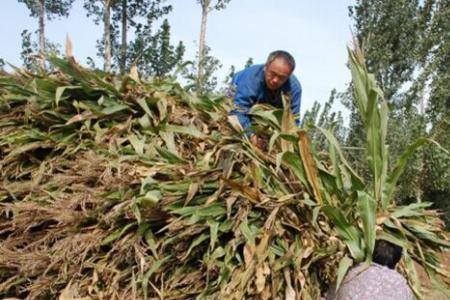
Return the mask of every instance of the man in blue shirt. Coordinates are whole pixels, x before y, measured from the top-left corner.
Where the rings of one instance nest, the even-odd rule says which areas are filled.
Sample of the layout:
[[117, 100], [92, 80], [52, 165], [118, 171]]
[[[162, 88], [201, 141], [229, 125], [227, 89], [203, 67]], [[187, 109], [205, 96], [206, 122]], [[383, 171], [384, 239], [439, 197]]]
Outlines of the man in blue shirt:
[[264, 147], [265, 141], [250, 130], [251, 122], [249, 111], [254, 104], [261, 103], [266, 103], [278, 108], [283, 108], [282, 98], [282, 94], [289, 94], [291, 101], [291, 110], [296, 120], [298, 126], [300, 123], [299, 115], [300, 109], [302, 88], [300, 83], [293, 73], [295, 66], [295, 60], [287, 51], [277, 50], [270, 54], [265, 64], [255, 65], [249, 67], [235, 74], [233, 78], [232, 83], [235, 89], [234, 102], [236, 108], [230, 112], [230, 115], [236, 115], [241, 125], [253, 144], [261, 148]]

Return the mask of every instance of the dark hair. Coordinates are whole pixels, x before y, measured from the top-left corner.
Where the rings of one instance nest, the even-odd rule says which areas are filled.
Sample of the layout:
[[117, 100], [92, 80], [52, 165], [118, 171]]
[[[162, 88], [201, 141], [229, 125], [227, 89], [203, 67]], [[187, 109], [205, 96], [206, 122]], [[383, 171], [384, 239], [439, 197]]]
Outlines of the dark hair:
[[271, 62], [277, 58], [283, 58], [291, 67], [291, 72], [293, 72], [295, 68], [296, 64], [294, 59], [292, 55], [286, 51], [282, 50], [278, 50], [271, 52], [268, 57], [266, 63], [266, 65], [270, 64]]
[[390, 269], [394, 269], [396, 265], [401, 258], [402, 254], [402, 248], [399, 246], [389, 242], [385, 240], [377, 240], [375, 244], [373, 255], [373, 261], [378, 264], [389, 267]]

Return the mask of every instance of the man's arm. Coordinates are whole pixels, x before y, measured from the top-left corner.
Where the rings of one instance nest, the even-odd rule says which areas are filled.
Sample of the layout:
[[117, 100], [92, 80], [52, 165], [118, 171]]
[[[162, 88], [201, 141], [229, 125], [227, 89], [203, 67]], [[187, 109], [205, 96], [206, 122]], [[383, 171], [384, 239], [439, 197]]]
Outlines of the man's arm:
[[249, 115], [248, 116], [252, 104], [251, 100], [247, 98], [243, 97], [239, 97], [239, 98], [235, 97], [234, 102], [234, 106], [235, 104], [236, 108], [230, 112], [230, 115], [236, 115], [242, 127], [246, 133], [248, 132], [249, 134], [249, 129], [251, 125], [251, 121]]
[[250, 131], [251, 121], [249, 116], [249, 112], [254, 103], [254, 99], [256, 98], [256, 92], [253, 86], [254, 85], [247, 76], [243, 76], [235, 82], [235, 89], [234, 104], [236, 108], [230, 112], [230, 115], [236, 115], [239, 121], [247, 136], [249, 136], [253, 133]]
[[293, 115], [294, 115], [297, 126], [300, 126], [300, 114], [301, 100], [302, 90], [301, 85], [297, 79], [295, 77], [295, 80], [293, 80], [292, 89], [291, 94], [292, 92], [291, 106], [291, 110]]

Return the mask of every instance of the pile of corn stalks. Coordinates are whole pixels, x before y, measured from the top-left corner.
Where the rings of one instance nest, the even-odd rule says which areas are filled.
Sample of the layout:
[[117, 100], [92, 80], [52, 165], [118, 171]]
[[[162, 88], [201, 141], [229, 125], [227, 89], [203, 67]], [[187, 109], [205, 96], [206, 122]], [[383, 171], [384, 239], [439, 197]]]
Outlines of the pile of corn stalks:
[[57, 72], [35, 76], [19, 69], [0, 76], [0, 296], [34, 299], [268, 299], [318, 299], [333, 281], [341, 282], [348, 269], [356, 262], [369, 262], [376, 238], [383, 238], [403, 246], [407, 251], [400, 267], [418, 297], [422, 292], [414, 261], [422, 266], [444, 296], [450, 273], [439, 264], [438, 255], [450, 245], [438, 213], [427, 202], [395, 207], [394, 189], [410, 154], [419, 146], [430, 141], [422, 139], [409, 147], [396, 165], [389, 169], [386, 143], [387, 107], [372, 75], [368, 75], [361, 52], [349, 50], [350, 64], [359, 112], [367, 133], [367, 156], [374, 180], [365, 183], [352, 169], [330, 131], [318, 128], [329, 140], [328, 154], [319, 156], [308, 141], [307, 132], [296, 128], [290, 112], [255, 105], [252, 111], [256, 129], [269, 140], [267, 149], [261, 150], [252, 146], [227, 113], [231, 107], [228, 98], [195, 97], [170, 80], [142, 81], [135, 71], [122, 78], [81, 68], [72, 57], [50, 59]]

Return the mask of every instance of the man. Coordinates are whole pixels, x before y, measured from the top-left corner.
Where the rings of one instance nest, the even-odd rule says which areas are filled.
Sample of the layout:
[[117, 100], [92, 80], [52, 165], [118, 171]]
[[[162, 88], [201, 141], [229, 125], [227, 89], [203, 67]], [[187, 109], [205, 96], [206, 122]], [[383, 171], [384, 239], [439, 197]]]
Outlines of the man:
[[282, 94], [289, 94], [291, 101], [291, 110], [296, 120], [298, 126], [300, 123], [299, 117], [302, 89], [299, 81], [293, 74], [295, 67], [295, 59], [286, 51], [279, 50], [271, 53], [264, 65], [253, 65], [235, 74], [233, 78], [232, 83], [235, 89], [234, 102], [236, 109], [230, 112], [231, 115], [236, 115], [241, 125], [253, 144], [261, 148], [265, 145], [265, 141], [250, 130], [251, 122], [249, 111], [254, 104], [261, 103], [266, 103], [278, 108], [283, 108]]
[[402, 254], [402, 248], [387, 241], [383, 240], [377, 240], [375, 246], [373, 257], [373, 263], [369, 266], [364, 264], [360, 264], [350, 270], [344, 279], [342, 284], [336, 293], [333, 287], [327, 294], [326, 300], [350, 300], [354, 299], [363, 300], [369, 299], [376, 300], [414, 300], [415, 298], [405, 279], [394, 269], [396, 265], [401, 258]]

